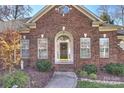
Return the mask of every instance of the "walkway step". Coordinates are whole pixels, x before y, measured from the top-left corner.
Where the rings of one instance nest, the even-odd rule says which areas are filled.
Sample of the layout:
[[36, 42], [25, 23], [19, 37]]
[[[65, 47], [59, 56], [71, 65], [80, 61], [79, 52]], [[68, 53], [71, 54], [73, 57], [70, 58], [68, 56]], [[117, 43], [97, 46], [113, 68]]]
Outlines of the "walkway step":
[[77, 81], [77, 77], [75, 73], [73, 72], [54, 72], [54, 74], [52, 78], [48, 84], [45, 88], [72, 88], [76, 87]]

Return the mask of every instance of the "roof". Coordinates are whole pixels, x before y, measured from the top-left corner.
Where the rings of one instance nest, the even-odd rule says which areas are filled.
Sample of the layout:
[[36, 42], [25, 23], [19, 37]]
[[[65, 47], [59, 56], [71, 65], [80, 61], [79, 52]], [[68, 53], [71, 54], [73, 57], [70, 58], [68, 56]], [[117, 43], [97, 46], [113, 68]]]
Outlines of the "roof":
[[106, 23], [104, 23], [99, 26], [99, 31], [116, 31], [119, 32], [117, 31], [121, 29], [124, 28], [123, 26], [110, 24]]
[[22, 28], [26, 28], [28, 27], [24, 24], [28, 21], [26, 20], [29, 20], [29, 18], [27, 18], [23, 19], [14, 20], [6, 21], [2, 22], [4, 21], [0, 21], [0, 32], [2, 32], [8, 29], [16, 30], [16, 31]]
[[117, 33], [119, 35], [124, 35], [124, 30], [118, 30]]
[[[92, 12], [83, 6], [76, 5], [72, 5], [75, 9], [76, 7], [76, 9], [84, 14], [94, 21], [99, 21], [103, 22], [101, 19]], [[37, 13], [28, 21], [26, 22], [29, 23], [35, 22], [45, 14], [50, 11], [50, 10], [56, 6], [57, 5], [46, 5], [48, 6], [44, 6], [44, 8], [43, 8]]]
[[[17, 20], [5, 21], [6, 22], [0, 21], [0, 32], [2, 32], [8, 29], [19, 30], [26, 30], [30, 28], [32, 27], [30, 26], [35, 27], [36, 24], [31, 24], [34, 23], [42, 16], [56, 6], [57, 5], [47, 5], [45, 6], [31, 18], [19, 19]], [[98, 21], [102, 22], [102, 20], [97, 16], [89, 10], [83, 6], [76, 5], [72, 5], [72, 6], [87, 16], [94, 21]]]
[[[35, 22], [45, 14], [50, 11], [50, 10], [56, 6], [57, 5], [46, 5], [48, 6], [44, 6], [44, 8], [43, 8], [31, 18], [27, 18], [23, 19], [13, 20], [4, 22], [0, 21], [0, 32], [7, 30], [9, 28], [14, 30], [25, 31], [30, 31], [30, 28], [36, 28], [36, 24]], [[118, 29], [121, 30], [119, 29], [124, 28], [123, 26], [114, 25], [110, 24], [108, 24], [103, 21], [97, 16], [89, 10], [83, 6], [76, 5], [72, 5], [72, 7], [76, 8], [77, 10], [84, 14], [88, 17], [93, 20], [92, 26], [95, 27], [99, 27], [99, 31], [117, 31], [118, 34], [120, 33], [124, 35], [124, 32], [122, 31], [120, 32], [116, 30]]]

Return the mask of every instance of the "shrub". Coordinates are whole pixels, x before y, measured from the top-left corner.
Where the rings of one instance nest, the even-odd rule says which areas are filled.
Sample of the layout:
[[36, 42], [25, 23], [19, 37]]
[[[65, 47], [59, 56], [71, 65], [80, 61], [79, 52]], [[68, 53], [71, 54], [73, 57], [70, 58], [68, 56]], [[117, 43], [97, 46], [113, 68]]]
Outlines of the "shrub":
[[36, 66], [39, 71], [44, 72], [51, 70], [52, 66], [52, 65], [49, 61], [45, 60], [41, 61], [40, 61], [36, 63]]
[[93, 64], [88, 64], [84, 65], [82, 69], [88, 73], [89, 74], [94, 73], [95, 75], [97, 71], [97, 67]]
[[109, 72], [107, 73], [115, 75], [120, 76], [124, 76], [124, 64], [114, 63], [109, 63], [111, 64], [107, 64], [105, 67], [106, 72]]
[[76, 72], [77, 75], [79, 75], [82, 70], [81, 69], [77, 69]]
[[87, 72], [85, 71], [80, 71], [79, 76], [84, 77], [88, 76]]
[[97, 79], [97, 75], [93, 73], [91, 73], [90, 75], [89, 73], [89, 78], [93, 79]]
[[2, 84], [2, 79], [3, 79], [1, 75], [0, 77], [0, 87]]
[[24, 87], [28, 84], [29, 78], [27, 74], [22, 71], [18, 71], [14, 72], [10, 74], [5, 75], [3, 79], [3, 86], [6, 88], [11, 88], [15, 85], [17, 85], [19, 87]]

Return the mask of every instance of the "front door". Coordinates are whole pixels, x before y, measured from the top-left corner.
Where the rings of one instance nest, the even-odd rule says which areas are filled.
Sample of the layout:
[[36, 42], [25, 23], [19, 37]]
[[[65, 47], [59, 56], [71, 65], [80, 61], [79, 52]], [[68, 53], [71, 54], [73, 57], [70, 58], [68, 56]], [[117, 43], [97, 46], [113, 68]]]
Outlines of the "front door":
[[60, 44], [60, 59], [64, 60], [68, 60], [69, 57], [68, 52], [68, 43], [67, 42], [63, 42], [61, 43]]

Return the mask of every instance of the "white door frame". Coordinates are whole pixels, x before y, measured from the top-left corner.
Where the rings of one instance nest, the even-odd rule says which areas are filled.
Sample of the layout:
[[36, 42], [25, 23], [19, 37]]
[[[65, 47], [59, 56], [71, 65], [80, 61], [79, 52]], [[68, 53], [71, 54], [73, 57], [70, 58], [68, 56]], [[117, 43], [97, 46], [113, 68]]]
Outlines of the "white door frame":
[[[73, 38], [71, 34], [72, 33], [70, 33], [66, 31], [61, 31], [57, 33], [55, 37], [55, 64], [73, 64]], [[62, 42], [67, 42], [68, 44], [68, 55], [69, 59], [67, 60], [61, 60], [59, 57], [58, 59], [58, 54], [60, 57], [60, 43]], [[69, 37], [70, 40], [63, 41], [59, 40], [61, 41], [56, 40], [61, 36], [64, 35], [68, 37]]]

